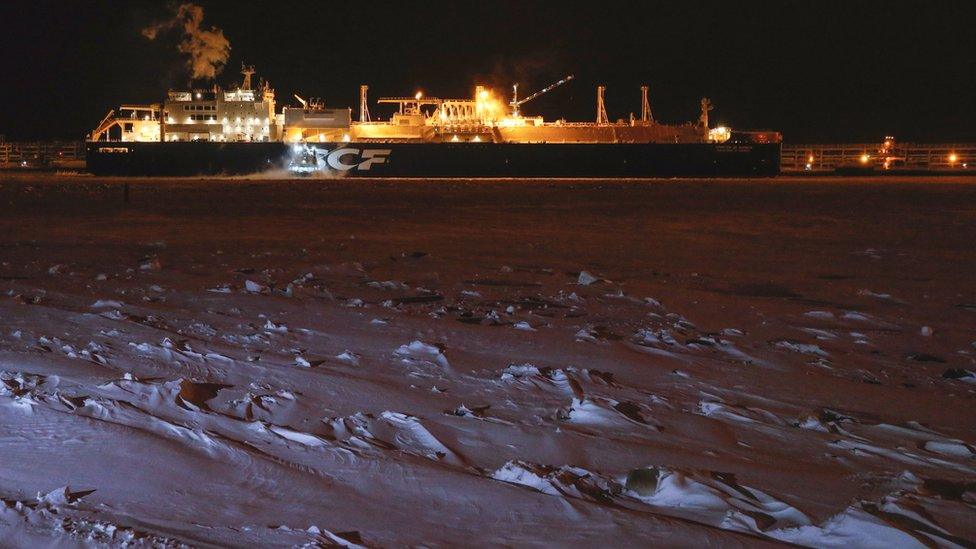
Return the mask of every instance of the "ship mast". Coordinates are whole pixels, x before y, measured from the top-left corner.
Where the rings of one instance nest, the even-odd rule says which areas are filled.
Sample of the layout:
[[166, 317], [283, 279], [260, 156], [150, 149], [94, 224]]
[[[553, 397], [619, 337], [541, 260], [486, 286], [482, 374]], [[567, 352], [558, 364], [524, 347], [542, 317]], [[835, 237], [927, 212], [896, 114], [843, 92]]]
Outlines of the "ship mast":
[[701, 98], [701, 106], [700, 125], [707, 131], [709, 127], [709, 121], [708, 112], [713, 109], [711, 102], [708, 98]]
[[645, 125], [650, 124], [653, 120], [650, 108], [648, 97], [648, 93], [649, 87], [646, 85], [641, 86], [642, 100], [642, 105], [641, 122]]
[[597, 87], [597, 102], [596, 125], [608, 125], [609, 123], [608, 117], [606, 112], [604, 100], [605, 86], [602, 85]]
[[368, 85], [360, 85], [360, 122], [370, 122], [370, 114], [369, 114], [367, 97]]

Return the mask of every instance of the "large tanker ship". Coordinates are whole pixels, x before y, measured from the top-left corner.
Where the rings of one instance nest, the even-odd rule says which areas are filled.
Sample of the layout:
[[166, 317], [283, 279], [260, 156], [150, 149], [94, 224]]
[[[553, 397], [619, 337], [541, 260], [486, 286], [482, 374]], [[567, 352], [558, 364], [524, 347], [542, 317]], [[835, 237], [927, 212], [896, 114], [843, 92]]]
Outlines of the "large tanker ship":
[[380, 98], [378, 103], [396, 107], [389, 120], [371, 121], [366, 85], [360, 87], [359, 119], [354, 122], [350, 108], [327, 108], [322, 101], [294, 96], [300, 104], [277, 111], [274, 90], [264, 81], [252, 87], [253, 68], [244, 66], [242, 84], [228, 90], [218, 88], [170, 91], [162, 104], [124, 105], [110, 112], [88, 137], [86, 166], [95, 175], [161, 176], [234, 175], [286, 169], [299, 174], [328, 174], [381, 177], [546, 177], [773, 176], [779, 173], [781, 137], [776, 131], [736, 131], [723, 127], [709, 128], [710, 101], [702, 99], [699, 121], [679, 125], [659, 124], [651, 115], [647, 86], [641, 87], [641, 116], [611, 122], [605, 112], [603, 87], [598, 87], [595, 122], [544, 121], [542, 117], [524, 115], [521, 106], [573, 79], [568, 77], [520, 100], [516, 85], [508, 102], [487, 87], [477, 85], [471, 98], [444, 99], [417, 94], [407, 97]]

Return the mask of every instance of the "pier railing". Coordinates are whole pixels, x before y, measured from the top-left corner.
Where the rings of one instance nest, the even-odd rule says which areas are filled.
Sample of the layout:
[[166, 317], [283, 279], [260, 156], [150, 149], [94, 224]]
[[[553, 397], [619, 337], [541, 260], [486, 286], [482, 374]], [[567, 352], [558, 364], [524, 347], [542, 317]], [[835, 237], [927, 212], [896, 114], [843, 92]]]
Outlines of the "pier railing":
[[782, 172], [802, 172], [806, 171], [821, 172], [839, 169], [861, 167], [866, 168], [923, 171], [950, 171], [955, 170], [976, 172], [976, 143], [896, 143], [886, 150], [880, 143], [848, 143], [846, 144], [784, 144], [782, 148], [781, 167]]
[[82, 163], [85, 158], [85, 143], [80, 141], [18, 142], [12, 142], [0, 141], [0, 167], [54, 167]]

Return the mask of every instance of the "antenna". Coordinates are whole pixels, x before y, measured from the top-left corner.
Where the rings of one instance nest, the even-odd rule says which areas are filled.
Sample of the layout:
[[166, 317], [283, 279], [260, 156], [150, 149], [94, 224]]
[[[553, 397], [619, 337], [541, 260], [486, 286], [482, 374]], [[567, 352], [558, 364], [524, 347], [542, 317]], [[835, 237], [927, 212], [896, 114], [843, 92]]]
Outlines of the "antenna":
[[609, 122], [605, 107], [604, 100], [605, 86], [600, 85], [597, 89], [597, 104], [596, 125], [608, 125]]
[[368, 85], [360, 85], [360, 122], [370, 122], [370, 114], [369, 114], [367, 97]]
[[642, 100], [642, 105], [641, 122], [646, 125], [651, 123], [653, 120], [648, 99], [648, 93], [649, 87], [646, 85], [641, 86]]

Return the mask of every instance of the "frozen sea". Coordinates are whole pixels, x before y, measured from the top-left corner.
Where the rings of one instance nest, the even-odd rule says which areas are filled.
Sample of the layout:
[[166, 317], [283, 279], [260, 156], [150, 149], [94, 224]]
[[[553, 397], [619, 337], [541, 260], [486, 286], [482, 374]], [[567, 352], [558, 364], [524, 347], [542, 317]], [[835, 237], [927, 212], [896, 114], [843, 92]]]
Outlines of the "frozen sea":
[[124, 179], [0, 173], [0, 547], [155, 546], [753, 546], [788, 543], [822, 547], [972, 547], [976, 536], [976, 178], [784, 178], [765, 180], [576, 180]]

